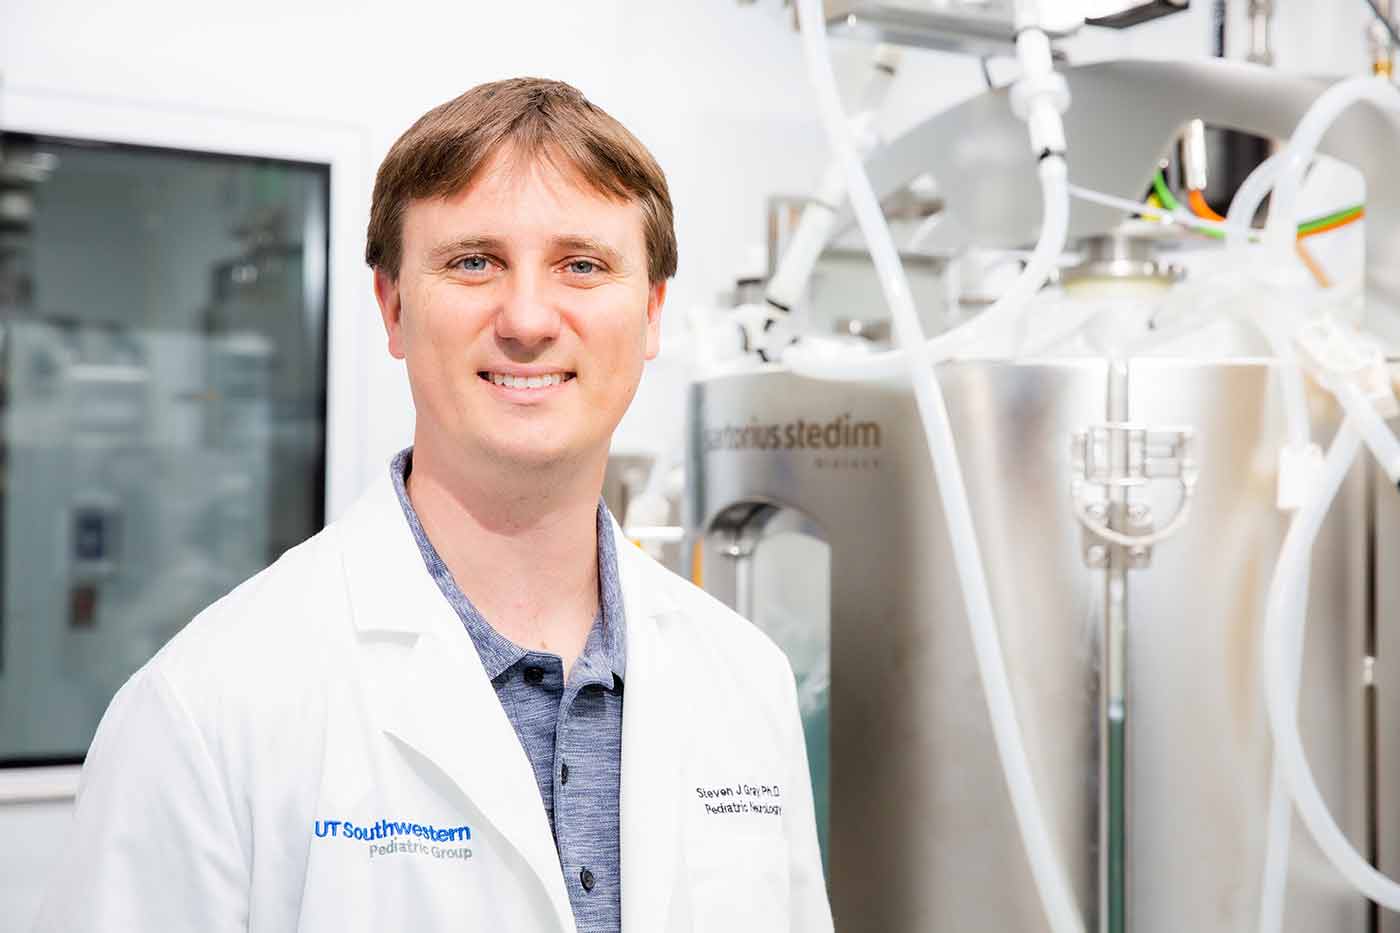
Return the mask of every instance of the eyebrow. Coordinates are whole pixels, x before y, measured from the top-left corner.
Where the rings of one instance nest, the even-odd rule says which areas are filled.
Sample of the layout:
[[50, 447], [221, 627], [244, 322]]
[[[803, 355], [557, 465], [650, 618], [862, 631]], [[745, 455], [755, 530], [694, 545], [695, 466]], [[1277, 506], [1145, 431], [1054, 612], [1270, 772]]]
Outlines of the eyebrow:
[[[505, 242], [501, 237], [490, 235], [471, 235], [438, 244], [429, 252], [429, 262], [434, 265], [444, 263], [462, 254], [478, 252], [505, 252]], [[551, 239], [551, 247], [555, 250], [579, 251], [598, 255], [607, 264], [620, 271], [625, 264], [619, 251], [594, 238], [582, 236], [564, 235]]]
[[501, 252], [505, 241], [493, 236], [467, 236], [438, 244], [429, 252], [429, 262], [434, 265], [445, 262], [461, 254], [479, 252]]
[[571, 236], [555, 237], [552, 243], [556, 248], [596, 254], [602, 258], [607, 264], [620, 271], [624, 264], [621, 254], [616, 250], [601, 241], [589, 237]]

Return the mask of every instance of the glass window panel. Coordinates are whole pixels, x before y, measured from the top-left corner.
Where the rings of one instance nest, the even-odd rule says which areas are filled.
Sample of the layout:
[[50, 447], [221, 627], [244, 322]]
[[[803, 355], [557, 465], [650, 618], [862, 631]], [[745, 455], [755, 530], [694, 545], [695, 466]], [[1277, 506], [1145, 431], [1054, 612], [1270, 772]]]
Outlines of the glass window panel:
[[795, 676], [812, 781], [818, 837], [824, 866], [829, 865], [831, 624], [831, 549], [827, 542], [809, 534], [793, 531], [781, 531], [758, 538], [752, 554], [750, 621], [767, 633], [786, 654]]
[[0, 133], [0, 636], [0, 766], [80, 761], [115, 690], [193, 615], [321, 527], [324, 517], [328, 166]]

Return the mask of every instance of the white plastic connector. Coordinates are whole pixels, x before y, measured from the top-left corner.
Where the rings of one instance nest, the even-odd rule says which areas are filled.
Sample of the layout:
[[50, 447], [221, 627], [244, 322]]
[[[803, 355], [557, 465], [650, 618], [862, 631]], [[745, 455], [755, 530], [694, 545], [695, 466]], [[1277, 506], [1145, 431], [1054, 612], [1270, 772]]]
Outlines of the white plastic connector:
[[1010, 91], [1009, 101], [1014, 113], [1027, 123], [1032, 151], [1038, 155], [1046, 153], [1064, 154], [1066, 144], [1061, 116], [1070, 106], [1070, 89], [1063, 76], [1054, 71], [1050, 43], [1046, 34], [1037, 27], [1021, 30], [1017, 38], [1017, 54], [1023, 70], [1021, 78], [1014, 83]]
[[1083, 26], [1088, 11], [1085, 0], [1018, 0], [1015, 4], [1015, 24], [1017, 29], [1038, 28], [1060, 35], [1071, 33]]
[[1323, 385], [1335, 396], [1363, 441], [1391, 482], [1400, 485], [1400, 441], [1384, 421], [1400, 412], [1384, 352], [1377, 341], [1330, 318], [1323, 318], [1301, 327], [1296, 337], [1301, 356]]
[[1329, 316], [1309, 322], [1299, 329], [1295, 338], [1303, 363], [1328, 390], [1337, 393], [1344, 384], [1352, 385], [1383, 419], [1400, 414], [1400, 404], [1397, 400], [1383, 348], [1378, 342], [1354, 328], [1341, 324]]
[[766, 363], [779, 361], [787, 347], [796, 340], [796, 332], [790, 316], [769, 304], [744, 304], [733, 309], [730, 316], [741, 332], [744, 352], [755, 355], [759, 360]]
[[1184, 141], [1184, 163], [1187, 186], [1189, 190], [1204, 191], [1208, 186], [1207, 166], [1208, 162], [1205, 126], [1203, 120], [1193, 119], [1188, 123]]
[[[846, 199], [845, 174], [839, 161], [834, 161], [823, 175], [813, 199], [806, 207], [765, 291], [765, 298], [777, 308], [790, 312], [801, 300], [821, 253], [831, 238], [840, 210]], [[873, 53], [870, 71], [861, 95], [860, 106], [849, 119], [849, 131], [863, 157], [880, 145], [879, 124], [880, 113], [897, 72], [902, 53], [895, 45], [879, 44]]]
[[1316, 444], [1309, 444], [1303, 447], [1286, 446], [1280, 451], [1278, 467], [1277, 508], [1282, 511], [1294, 511], [1301, 507], [1317, 487], [1324, 466], [1324, 456], [1321, 447]]

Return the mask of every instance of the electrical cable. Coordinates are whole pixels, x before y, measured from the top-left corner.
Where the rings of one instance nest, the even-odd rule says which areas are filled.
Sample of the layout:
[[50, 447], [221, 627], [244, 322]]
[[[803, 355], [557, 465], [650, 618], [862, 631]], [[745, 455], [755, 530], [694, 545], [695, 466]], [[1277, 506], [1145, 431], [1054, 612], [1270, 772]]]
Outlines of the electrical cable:
[[1178, 223], [1186, 227], [1213, 233], [1223, 233], [1228, 229], [1228, 225], [1205, 220], [1185, 212], [1154, 208], [1148, 204], [1107, 194], [1075, 185], [1069, 185], [1069, 193], [1079, 199], [1170, 223]]
[[1159, 199], [1168, 210], [1175, 211], [1181, 210], [1182, 206], [1168, 186], [1163, 172], [1159, 170], [1153, 175], [1153, 188]]
[[1299, 259], [1308, 270], [1320, 288], [1329, 289], [1333, 287], [1334, 283], [1324, 268], [1308, 248], [1301, 237], [1295, 245], [1295, 251]]
[[[1321, 264], [1302, 241], [1303, 237], [1309, 235], [1305, 231], [1308, 225], [1300, 225], [1299, 241], [1294, 249], [1300, 261], [1312, 276], [1320, 288], [1329, 289], [1334, 283]], [[1205, 219], [1222, 222], [1228, 220], [1212, 208], [1206, 200], [1203, 192], [1198, 189], [1191, 189], [1188, 194], [1188, 204], [1196, 215]], [[1346, 217], [1361, 209], [1354, 208], [1349, 210], [1341, 211], [1328, 217]]]
[[1349, 225], [1363, 219], [1365, 214], [1363, 209], [1350, 212], [1345, 212], [1339, 215], [1332, 215], [1328, 218], [1323, 218], [1300, 225], [1299, 229], [1298, 238], [1301, 239], [1329, 232]]
[[1364, 205], [1357, 205], [1342, 209], [1329, 214], [1309, 219], [1299, 224], [1299, 231], [1303, 232], [1310, 228], [1349, 218], [1358, 220], [1364, 213]]
[[1291, 253], [1297, 225], [1301, 219], [1298, 215], [1298, 200], [1304, 174], [1327, 131], [1343, 113], [1359, 103], [1367, 103], [1384, 112], [1400, 113], [1400, 89], [1385, 79], [1377, 77], [1363, 77], [1343, 81], [1330, 87], [1318, 97], [1298, 124], [1289, 142], [1280, 153], [1282, 159], [1274, 186], [1270, 211], [1265, 233], [1266, 247], [1282, 261], [1284, 253]]
[[1226, 222], [1226, 218], [1214, 210], [1209, 204], [1200, 190], [1193, 189], [1188, 192], [1188, 204], [1193, 212], [1199, 217], [1218, 222]]
[[[1175, 196], [1166, 181], [1163, 171], [1159, 170], [1153, 176], [1153, 191], [1163, 205], [1178, 215], [1185, 213], [1186, 209]], [[1197, 209], [1195, 202], [1188, 197], [1191, 207], [1191, 215], [1216, 223], [1224, 223], [1226, 219], [1216, 214], [1201, 200], [1206, 212]], [[1195, 228], [1201, 233], [1215, 239], [1225, 239], [1224, 230]], [[1198, 192], [1191, 193], [1198, 196]]]
[[[1228, 222], [1185, 211], [1165, 184], [1159, 173], [1158, 178], [1154, 178], [1154, 192], [1145, 203], [1107, 194], [1076, 185], [1069, 185], [1070, 194], [1079, 199], [1133, 213], [1146, 218], [1179, 223], [1184, 226], [1213, 237], [1223, 237], [1230, 228]], [[1328, 232], [1365, 218], [1365, 205], [1357, 205], [1299, 223], [1299, 237]], [[1259, 231], [1250, 230], [1248, 236], [1251, 242], [1257, 242], [1261, 235]], [[1172, 200], [1176, 208], [1167, 208], [1163, 203], [1162, 193]], [[1157, 179], [1162, 181], [1161, 189], [1157, 190]]]

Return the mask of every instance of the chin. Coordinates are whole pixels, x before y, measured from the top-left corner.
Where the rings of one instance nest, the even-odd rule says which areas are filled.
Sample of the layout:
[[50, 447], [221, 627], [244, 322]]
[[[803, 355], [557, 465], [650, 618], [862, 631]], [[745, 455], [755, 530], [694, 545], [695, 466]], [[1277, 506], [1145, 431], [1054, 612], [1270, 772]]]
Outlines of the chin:
[[578, 461], [584, 452], [575, 444], [545, 439], [528, 440], [524, 438], [516, 437], [507, 439], [494, 439], [478, 445], [488, 457], [499, 464], [524, 470], [543, 470]]

